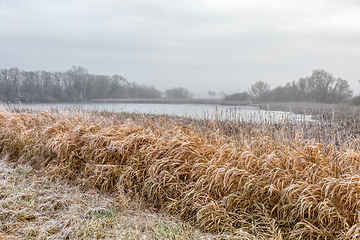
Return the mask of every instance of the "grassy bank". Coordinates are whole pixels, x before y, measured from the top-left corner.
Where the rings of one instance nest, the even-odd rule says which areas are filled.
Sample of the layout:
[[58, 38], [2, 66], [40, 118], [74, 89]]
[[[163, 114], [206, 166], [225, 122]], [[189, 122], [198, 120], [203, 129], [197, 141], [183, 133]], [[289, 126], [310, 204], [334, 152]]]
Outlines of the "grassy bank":
[[[0, 140], [1, 154], [7, 157], [7, 161], [19, 164], [27, 164], [53, 178], [64, 179], [83, 189], [96, 189], [128, 198], [132, 197], [138, 199], [148, 207], [177, 217], [206, 233], [219, 234], [246, 239], [357, 239], [360, 233], [359, 212], [360, 208], [359, 146], [355, 131], [334, 121], [307, 123], [284, 122], [280, 124], [241, 122], [195, 120], [164, 116], [67, 111], [39, 112], [10, 112], [5, 110], [0, 113]], [[334, 137], [326, 137], [330, 133], [337, 133]], [[3, 235], [9, 230], [2, 229]]]

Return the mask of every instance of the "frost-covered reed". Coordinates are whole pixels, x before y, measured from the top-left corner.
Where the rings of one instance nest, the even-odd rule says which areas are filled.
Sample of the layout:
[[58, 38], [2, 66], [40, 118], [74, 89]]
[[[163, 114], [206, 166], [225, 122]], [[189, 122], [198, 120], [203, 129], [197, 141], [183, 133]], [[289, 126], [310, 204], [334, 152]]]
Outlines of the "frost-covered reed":
[[54, 176], [61, 176], [82, 186], [120, 192], [138, 197], [155, 208], [176, 215], [207, 232], [224, 233], [244, 239], [356, 239], [360, 237], [359, 213], [360, 209], [360, 154], [356, 127], [353, 133], [349, 126], [355, 126], [356, 121], [345, 121], [341, 125], [337, 116], [331, 119], [324, 117], [313, 123], [302, 123], [287, 121], [280, 123], [265, 123], [233, 121], [196, 120], [176, 117], [132, 114], [115, 114], [103, 112], [65, 111], [6, 111], [0, 111], [0, 152], [17, 163], [27, 163]]

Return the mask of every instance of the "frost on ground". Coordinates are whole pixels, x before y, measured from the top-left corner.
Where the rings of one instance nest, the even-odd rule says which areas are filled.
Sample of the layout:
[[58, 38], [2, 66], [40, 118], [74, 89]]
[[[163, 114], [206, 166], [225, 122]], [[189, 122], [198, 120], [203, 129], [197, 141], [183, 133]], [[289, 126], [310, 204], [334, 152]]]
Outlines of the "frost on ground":
[[0, 239], [101, 239], [105, 238], [128, 239], [189, 239], [208, 238], [189, 225], [175, 218], [152, 211], [144, 206], [140, 201], [130, 200], [124, 196], [114, 193], [106, 193], [91, 189], [81, 189], [77, 186], [72, 186], [63, 180], [51, 179], [28, 166], [12, 166], [7, 164], [3, 158], [0, 163]]

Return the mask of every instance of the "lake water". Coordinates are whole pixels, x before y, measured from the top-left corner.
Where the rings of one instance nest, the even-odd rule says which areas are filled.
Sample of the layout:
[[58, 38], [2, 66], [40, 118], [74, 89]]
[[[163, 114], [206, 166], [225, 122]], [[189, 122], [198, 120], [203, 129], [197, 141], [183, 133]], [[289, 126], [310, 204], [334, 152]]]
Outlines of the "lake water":
[[78, 103], [74, 104], [15, 104], [7, 105], [8, 108], [24, 108], [37, 110], [42, 109], [61, 109], [94, 110], [106, 111], [119, 113], [120, 112], [130, 112], [146, 114], [163, 114], [174, 115], [184, 117], [189, 117], [199, 119], [215, 119], [244, 121], [267, 122], [281, 122], [285, 121], [304, 122], [312, 121], [310, 115], [295, 114], [288, 112], [263, 110], [253, 106], [231, 106], [215, 105], [193, 104], [144, 104], [122, 103]]

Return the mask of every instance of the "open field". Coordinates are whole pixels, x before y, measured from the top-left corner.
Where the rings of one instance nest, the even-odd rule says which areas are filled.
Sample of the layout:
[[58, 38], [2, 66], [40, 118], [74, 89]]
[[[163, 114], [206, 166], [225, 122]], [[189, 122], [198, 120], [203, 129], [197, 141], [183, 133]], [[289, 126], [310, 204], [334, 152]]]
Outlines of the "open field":
[[[188, 239], [207, 238], [260, 239], [358, 239], [360, 235], [360, 189], [359, 116], [354, 111], [352, 116], [335, 112], [314, 122], [301, 122], [265, 123], [198, 120], [166, 116], [127, 114], [116, 114], [104, 112], [0, 110], [0, 151], [7, 164], [15, 164], [18, 168], [1, 170], [0, 221], [8, 223], [0, 228], [1, 237], [10, 237], [16, 235], [38, 239], [54, 236], [67, 236], [74, 238], [127, 237], [118, 229], [123, 229], [146, 239], [159, 238]], [[150, 222], [127, 228], [123, 224], [123, 216], [135, 219], [130, 214], [135, 205], [128, 203], [130, 199], [140, 205], [144, 212], [164, 216], [164, 221], [155, 217]], [[49, 184], [53, 193], [45, 192], [43, 198], [39, 194]], [[164, 224], [165, 233], [157, 233], [158, 224]], [[42, 214], [36, 214], [37, 209], [50, 212]], [[20, 229], [20, 224], [26, 223], [26, 227]], [[23, 163], [32, 167], [22, 167]]]

